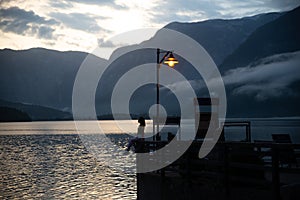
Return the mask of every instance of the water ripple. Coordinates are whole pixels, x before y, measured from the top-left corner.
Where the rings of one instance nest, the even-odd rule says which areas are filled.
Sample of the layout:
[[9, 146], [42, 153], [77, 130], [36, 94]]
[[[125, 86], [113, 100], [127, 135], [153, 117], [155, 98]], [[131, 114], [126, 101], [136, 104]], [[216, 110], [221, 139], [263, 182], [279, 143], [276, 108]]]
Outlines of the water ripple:
[[[90, 154], [82, 144], [78, 135], [8, 135], [0, 137], [0, 199], [136, 199], [136, 182], [134, 174], [124, 174], [109, 167], [101, 164]], [[121, 145], [125, 144], [117, 142]]]

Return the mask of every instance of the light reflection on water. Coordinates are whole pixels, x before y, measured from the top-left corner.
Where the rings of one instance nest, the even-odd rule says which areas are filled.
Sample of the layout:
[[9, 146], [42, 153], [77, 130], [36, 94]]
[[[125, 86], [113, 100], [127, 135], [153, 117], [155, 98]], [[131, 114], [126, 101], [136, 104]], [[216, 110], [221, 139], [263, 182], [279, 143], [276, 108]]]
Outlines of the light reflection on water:
[[[0, 135], [0, 170], [0, 199], [60, 199], [136, 199], [136, 185], [135, 174], [127, 174], [116, 170], [98, 162], [86, 149], [83, 145], [78, 135], [66, 134], [47, 135], [42, 134], [38, 135]], [[121, 140], [126, 141], [126, 135], [120, 135], [114, 140]], [[116, 144], [125, 145], [125, 142], [121, 142], [115, 141]]]

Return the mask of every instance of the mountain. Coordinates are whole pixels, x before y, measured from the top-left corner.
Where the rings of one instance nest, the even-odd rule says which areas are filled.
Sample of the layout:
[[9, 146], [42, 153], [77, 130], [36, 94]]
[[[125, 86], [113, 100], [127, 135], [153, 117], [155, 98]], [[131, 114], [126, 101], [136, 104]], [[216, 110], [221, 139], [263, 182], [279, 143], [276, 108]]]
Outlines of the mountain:
[[0, 107], [0, 122], [18, 122], [22, 121], [23, 122], [27, 121], [31, 121], [31, 120], [27, 113], [24, 112], [16, 109], [14, 108], [4, 107]]
[[276, 19], [260, 27], [251, 34], [244, 43], [243, 43], [229, 56], [228, 56], [220, 66], [220, 71], [225, 72], [229, 69], [233, 68], [246, 66], [253, 62], [265, 57], [270, 56], [276, 54], [288, 52], [292, 52], [300, 50], [300, 28], [299, 24], [300, 14], [300, 7], [298, 7], [293, 10], [288, 12]]
[[[0, 98], [3, 99], [14, 102], [22, 102], [54, 108], [71, 112], [72, 96], [72, 91], [75, 78], [78, 70], [81, 64], [88, 54], [83, 52], [75, 52], [71, 51], [67, 52], [62, 52], [40, 48], [35, 48], [33, 49], [16, 51], [8, 49], [0, 50]], [[106, 62], [106, 60], [99, 58], [95, 56], [95, 62], [100, 63]]]
[[219, 19], [209, 20], [201, 22], [191, 23], [184, 23], [174, 22], [167, 25], [164, 27], [166, 28], [181, 32], [189, 36], [195, 40], [202, 45], [211, 56], [217, 65], [221, 64], [225, 58], [229, 55], [242, 43], [247, 39], [249, 35], [253, 32], [259, 27], [276, 19], [284, 13], [269, 13], [267, 14], [262, 14], [250, 17], [246, 17], [238, 19], [233, 19], [227, 20]]
[[[72, 117], [71, 113], [62, 111], [56, 109], [43, 106], [33, 105], [21, 103], [11, 102], [3, 100], [0, 99], [0, 107], [5, 108], [5, 110], [3, 111], [7, 111], [7, 109], [12, 110], [16, 110], [19, 112], [24, 113], [23, 115], [27, 115], [29, 119], [34, 121], [45, 120], [68, 120], [72, 119]], [[2, 121], [8, 121], [9, 117], [10, 116], [3, 116], [3, 115], [8, 113], [9, 112], [3, 112], [1, 113]], [[27, 118], [26, 116], [22, 118], [24, 119], [28, 119]], [[27, 120], [18, 120], [21, 121], [29, 121]]]
[[[199, 22], [189, 23], [173, 22], [169, 24], [164, 27], [165, 28], [177, 31], [182, 33], [192, 38], [202, 45], [210, 55], [214, 61], [217, 65], [221, 64], [225, 58], [229, 55], [242, 43], [247, 39], [247, 37], [259, 27], [276, 19], [285, 13], [267, 13], [253, 16], [236, 19], [230, 19], [226, 20], [222, 19], [216, 19], [203, 21]], [[122, 47], [113, 52], [111, 59], [118, 57], [122, 52], [129, 52], [135, 45], [129, 46]], [[131, 58], [136, 59], [136, 63], [140, 63], [145, 59], [150, 60], [149, 56], [149, 52], [141, 53], [137, 56]], [[161, 37], [159, 30], [151, 40], [143, 42], [144, 44], [151, 43], [152, 40]], [[155, 57], [151, 56], [154, 63], [155, 61]], [[126, 63], [122, 64], [126, 66]]]

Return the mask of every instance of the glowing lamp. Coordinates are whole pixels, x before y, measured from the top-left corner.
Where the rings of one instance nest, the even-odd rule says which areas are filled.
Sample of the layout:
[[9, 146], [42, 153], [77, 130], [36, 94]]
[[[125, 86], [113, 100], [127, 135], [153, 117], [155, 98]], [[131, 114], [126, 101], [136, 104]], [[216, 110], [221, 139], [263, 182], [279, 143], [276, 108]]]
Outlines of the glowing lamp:
[[168, 66], [173, 68], [175, 65], [179, 63], [178, 61], [174, 56], [172, 52], [171, 52], [169, 56], [165, 61], [164, 59], [164, 64], [167, 64]]

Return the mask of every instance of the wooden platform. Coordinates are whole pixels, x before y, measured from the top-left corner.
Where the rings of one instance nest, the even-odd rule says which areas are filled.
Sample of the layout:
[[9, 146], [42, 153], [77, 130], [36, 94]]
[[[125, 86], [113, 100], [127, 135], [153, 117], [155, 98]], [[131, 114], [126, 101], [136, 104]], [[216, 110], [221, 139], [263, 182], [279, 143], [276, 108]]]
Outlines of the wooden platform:
[[[198, 159], [198, 152], [202, 143], [196, 140], [186, 153], [180, 159], [166, 167], [158, 171], [138, 175], [138, 199], [242, 199], [274, 199], [278, 200], [293, 196], [297, 187], [299, 188], [300, 182], [300, 170], [299, 166], [300, 156], [300, 144], [294, 144], [263, 142], [254, 143], [246, 142], [219, 142], [208, 156], [203, 159]], [[148, 150], [155, 151], [157, 147], [167, 146], [166, 142], [158, 144], [160, 142], [143, 142], [144, 147]], [[290, 164], [286, 163], [286, 159], [282, 160], [281, 156], [283, 152], [289, 152], [290, 155], [293, 148], [293, 156], [298, 161]]]

